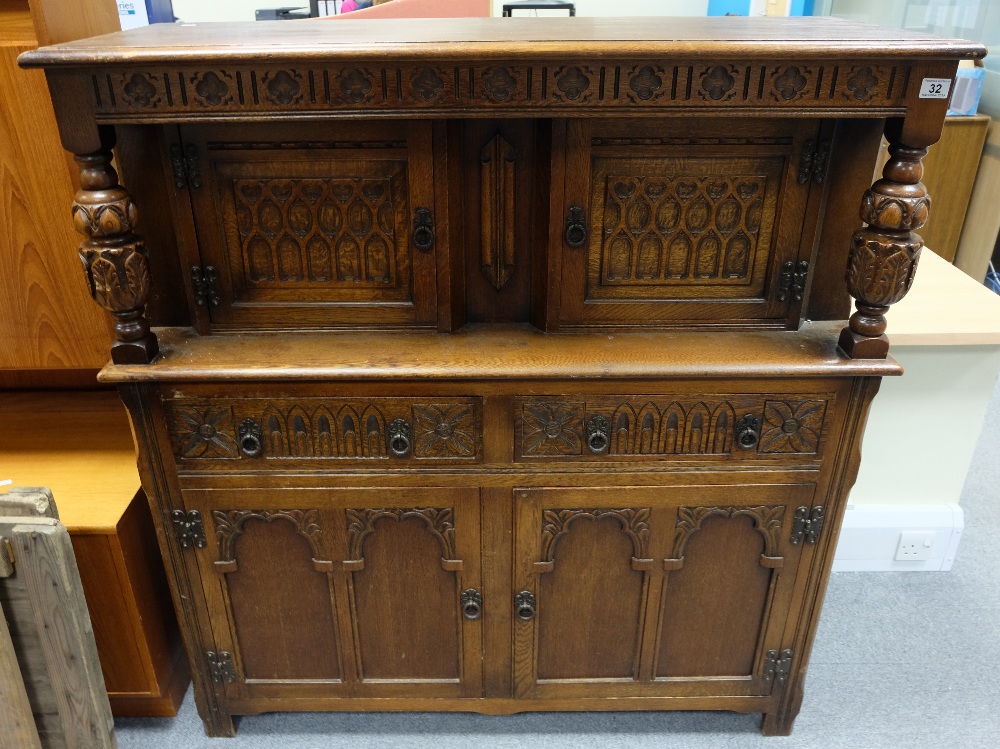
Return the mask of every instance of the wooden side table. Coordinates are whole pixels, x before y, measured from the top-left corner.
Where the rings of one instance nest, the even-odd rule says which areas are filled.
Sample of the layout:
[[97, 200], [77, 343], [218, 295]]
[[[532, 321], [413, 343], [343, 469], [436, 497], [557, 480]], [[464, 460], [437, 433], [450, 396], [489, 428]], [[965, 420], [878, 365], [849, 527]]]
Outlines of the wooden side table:
[[92, 620], [101, 664], [114, 715], [119, 716], [175, 716], [190, 679], [168, 592], [147, 502], [137, 475], [134, 448], [123, 407], [114, 392], [8, 393], [0, 403], [0, 479], [13, 479], [15, 486], [50, 486], [63, 523], [69, 530]]

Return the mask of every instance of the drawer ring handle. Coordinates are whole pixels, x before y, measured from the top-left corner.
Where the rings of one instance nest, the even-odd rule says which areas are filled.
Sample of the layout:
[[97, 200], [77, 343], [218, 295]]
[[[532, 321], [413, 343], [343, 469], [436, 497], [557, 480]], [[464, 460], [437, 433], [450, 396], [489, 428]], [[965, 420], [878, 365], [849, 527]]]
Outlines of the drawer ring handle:
[[759, 441], [761, 427], [759, 418], [754, 414], [747, 414], [740, 418], [736, 425], [736, 438], [737, 446], [742, 450], [750, 450], [756, 447]]
[[412, 242], [417, 249], [423, 251], [429, 251], [434, 247], [435, 237], [433, 219], [429, 210], [425, 208], [417, 208], [415, 212], [414, 227], [412, 237]]
[[606, 418], [600, 415], [594, 415], [587, 422], [586, 427], [588, 448], [592, 454], [599, 455], [607, 452], [610, 444], [609, 434], [610, 432], [610, 423]]
[[404, 419], [398, 418], [391, 421], [387, 428], [387, 442], [390, 452], [396, 457], [406, 457], [411, 451], [410, 426]]
[[533, 620], [536, 614], [536, 600], [534, 594], [529, 591], [521, 591], [515, 596], [514, 603], [515, 614], [518, 619], [522, 621], [529, 621]]
[[262, 431], [258, 422], [252, 418], [248, 418], [241, 423], [238, 430], [240, 451], [247, 457], [255, 458], [261, 455], [263, 450]]
[[575, 205], [569, 208], [569, 212], [566, 220], [565, 239], [566, 244], [571, 247], [576, 248], [582, 247], [586, 243], [587, 237], [587, 230], [582, 207]]
[[461, 597], [462, 614], [466, 620], [477, 620], [482, 616], [483, 606], [483, 601], [482, 594], [477, 590], [472, 587], [462, 592]]

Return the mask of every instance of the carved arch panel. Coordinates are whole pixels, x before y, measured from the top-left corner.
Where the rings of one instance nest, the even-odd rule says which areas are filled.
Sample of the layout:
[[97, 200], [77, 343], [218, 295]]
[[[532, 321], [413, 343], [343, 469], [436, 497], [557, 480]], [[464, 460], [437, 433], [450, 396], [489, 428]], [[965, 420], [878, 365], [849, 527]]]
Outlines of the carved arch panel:
[[215, 569], [228, 612], [227, 618], [233, 640], [233, 654], [241, 680], [247, 684], [341, 682], [344, 676], [337, 612], [331, 589], [332, 562], [326, 560], [324, 523], [318, 510], [238, 510], [212, 510], [211, 515], [216, 541]]

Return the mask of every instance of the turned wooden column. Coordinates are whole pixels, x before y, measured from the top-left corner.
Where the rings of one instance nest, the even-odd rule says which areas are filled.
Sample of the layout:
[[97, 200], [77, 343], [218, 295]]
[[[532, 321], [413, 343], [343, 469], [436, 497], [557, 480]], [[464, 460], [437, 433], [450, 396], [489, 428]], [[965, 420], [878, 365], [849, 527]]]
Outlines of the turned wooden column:
[[130, 195], [118, 182], [118, 175], [112, 164], [113, 139], [99, 151], [74, 156], [80, 167], [80, 190], [76, 193], [72, 212], [75, 228], [86, 237], [79, 250], [87, 284], [93, 299], [113, 315], [116, 340], [112, 347], [112, 360], [116, 363], [148, 363], [158, 354], [158, 343], [144, 314], [150, 287], [149, 261], [142, 238], [136, 233], [137, 211]]
[[930, 198], [921, 180], [923, 172], [922, 159], [927, 153], [927, 147], [911, 147], [902, 142], [902, 121], [891, 121], [885, 130], [889, 144], [889, 159], [883, 169], [882, 177], [867, 190], [862, 201], [860, 216], [867, 226], [854, 232], [846, 277], [847, 288], [856, 301], [856, 311], [840, 334], [839, 346], [851, 358], [886, 358], [890, 342], [885, 335], [886, 323], [885, 314], [890, 306], [903, 298], [911, 286], [923, 244], [922, 238], [913, 231], [923, 226], [929, 216]]

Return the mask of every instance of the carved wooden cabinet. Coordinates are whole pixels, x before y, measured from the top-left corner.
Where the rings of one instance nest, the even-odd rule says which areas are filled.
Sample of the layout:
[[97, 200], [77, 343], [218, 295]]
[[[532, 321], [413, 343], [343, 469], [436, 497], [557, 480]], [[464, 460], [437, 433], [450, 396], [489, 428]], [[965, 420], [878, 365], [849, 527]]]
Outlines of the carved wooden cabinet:
[[[190, 655], [199, 711], [210, 735], [233, 735], [233, 716], [272, 710], [447, 710], [722, 709], [763, 713], [765, 733], [788, 733], [801, 704], [805, 671], [847, 494], [856, 474], [865, 415], [882, 376], [900, 374], [888, 351], [884, 313], [909, 288], [930, 201], [920, 181], [920, 159], [939, 134], [957, 61], [984, 55], [980, 45], [827, 20], [718, 19], [621, 21], [472, 19], [455, 21], [343, 22], [335, 32], [310, 23], [158, 27], [38, 50], [20, 60], [46, 69], [64, 143], [82, 167], [74, 214], [90, 294], [116, 318], [116, 341], [103, 380], [118, 383], [140, 442], [140, 465]], [[109, 156], [116, 132], [142, 144], [147, 177], [123, 190]], [[892, 143], [883, 178], [868, 188], [883, 130]]]

